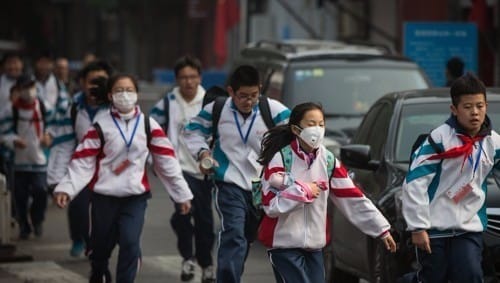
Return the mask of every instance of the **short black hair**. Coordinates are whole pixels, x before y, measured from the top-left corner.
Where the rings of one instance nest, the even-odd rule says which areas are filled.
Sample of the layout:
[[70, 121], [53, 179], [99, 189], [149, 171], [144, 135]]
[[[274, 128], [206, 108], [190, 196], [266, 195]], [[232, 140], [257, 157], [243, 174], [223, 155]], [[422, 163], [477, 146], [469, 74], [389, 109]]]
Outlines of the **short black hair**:
[[109, 78], [107, 82], [107, 92], [110, 93], [112, 92], [112, 89], [116, 82], [122, 79], [127, 79], [127, 78], [131, 80], [135, 87], [137, 92], [139, 92], [139, 85], [138, 81], [135, 76], [131, 75], [132, 74], [121, 73], [120, 74], [116, 74]]
[[460, 97], [464, 95], [479, 94], [483, 94], [486, 101], [486, 88], [483, 82], [478, 78], [474, 75], [469, 72], [464, 75], [456, 79], [451, 86], [450, 91], [452, 102], [454, 106], [458, 106], [460, 101]]
[[180, 58], [175, 62], [174, 67], [174, 72], [176, 77], [177, 77], [180, 70], [186, 67], [191, 67], [197, 70], [197, 71], [200, 76], [201, 72], [201, 62], [196, 58], [190, 55], [187, 55]]
[[241, 65], [235, 69], [233, 73], [229, 79], [229, 83], [228, 84], [233, 90], [235, 93], [241, 86], [260, 86], [260, 79], [258, 70], [254, 67], [250, 65]]
[[79, 78], [81, 78], [85, 79], [87, 75], [91, 72], [96, 71], [105, 71], [110, 77], [113, 73], [113, 67], [105, 60], [95, 60], [86, 65], [79, 73]]
[[446, 67], [450, 75], [456, 78], [457, 78], [463, 75], [464, 69], [464, 63], [462, 59], [458, 57], [451, 57], [447, 62]]

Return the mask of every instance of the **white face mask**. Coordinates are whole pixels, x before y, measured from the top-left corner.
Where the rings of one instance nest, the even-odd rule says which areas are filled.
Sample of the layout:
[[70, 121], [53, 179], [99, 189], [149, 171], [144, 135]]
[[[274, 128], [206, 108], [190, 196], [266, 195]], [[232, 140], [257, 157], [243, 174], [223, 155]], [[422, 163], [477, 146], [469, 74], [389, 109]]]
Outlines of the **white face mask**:
[[137, 100], [137, 93], [135, 92], [128, 92], [126, 91], [122, 92], [112, 93], [112, 99], [113, 105], [121, 112], [125, 112], [123, 113], [129, 112], [133, 110], [136, 104]]
[[311, 127], [307, 127], [303, 129], [300, 133], [300, 137], [303, 141], [314, 149], [319, 148], [323, 141], [325, 132], [325, 128], [323, 127], [317, 126], [313, 126]]

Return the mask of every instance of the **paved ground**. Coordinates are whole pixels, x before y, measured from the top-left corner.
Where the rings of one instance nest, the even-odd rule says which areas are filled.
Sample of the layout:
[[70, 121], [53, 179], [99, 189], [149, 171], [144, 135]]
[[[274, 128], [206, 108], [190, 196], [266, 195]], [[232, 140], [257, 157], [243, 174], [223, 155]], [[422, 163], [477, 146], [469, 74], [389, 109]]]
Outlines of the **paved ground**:
[[[48, 208], [43, 237], [39, 238], [32, 238], [26, 241], [14, 241], [17, 248], [17, 254], [32, 255], [34, 260], [29, 262], [9, 263], [0, 263], [0, 283], [84, 283], [90, 270], [88, 261], [84, 257], [78, 258], [73, 258], [69, 256], [70, 243], [67, 226], [66, 211], [59, 209], [51, 203]], [[142, 237], [143, 265], [135, 281], [139, 283], [179, 282], [181, 260], [177, 253], [175, 238], [169, 224], [169, 220], [172, 210], [172, 205], [165, 191], [159, 187], [158, 180], [152, 176], [153, 189], [153, 197], [149, 202], [146, 217], [146, 221]], [[265, 250], [260, 244], [256, 244], [251, 251], [246, 266], [243, 282], [274, 282], [271, 268], [265, 254]], [[114, 271], [116, 260], [116, 247], [109, 268]], [[191, 282], [200, 282], [200, 269], [197, 268], [197, 277]], [[17, 236], [17, 231], [13, 231], [13, 237]]]

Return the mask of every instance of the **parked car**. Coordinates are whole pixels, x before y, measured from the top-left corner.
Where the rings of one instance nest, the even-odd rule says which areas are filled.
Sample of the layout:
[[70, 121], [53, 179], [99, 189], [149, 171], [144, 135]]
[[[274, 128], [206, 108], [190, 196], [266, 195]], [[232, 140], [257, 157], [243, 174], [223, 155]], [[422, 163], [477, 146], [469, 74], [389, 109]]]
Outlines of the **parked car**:
[[374, 45], [351, 44], [333, 41], [305, 40], [269, 41], [263, 40], [244, 47], [232, 65], [233, 69], [242, 64], [254, 65], [259, 71], [263, 82], [262, 94], [279, 100], [291, 108], [300, 103], [310, 101], [322, 103], [327, 119], [327, 129], [325, 145], [335, 153], [339, 153], [339, 146], [348, 143], [358, 126], [363, 116], [374, 101], [386, 93], [406, 89], [422, 89], [430, 87], [430, 82], [416, 63], [402, 56], [394, 54], [387, 48]]
[[[411, 235], [406, 230], [406, 225], [401, 213], [401, 187], [408, 170], [411, 148], [418, 135], [427, 133], [444, 122], [450, 115], [449, 107], [451, 103], [449, 89], [441, 89], [416, 90], [390, 93], [379, 99], [366, 114], [350, 144], [342, 147], [340, 157], [354, 181], [382, 212], [392, 225], [392, 232], [399, 246], [397, 254], [389, 254], [382, 245], [381, 241], [369, 237], [358, 230], [340, 213], [333, 208], [332, 213], [332, 225], [331, 260], [326, 263], [331, 271], [330, 281], [343, 283], [358, 282], [360, 277], [373, 282], [394, 283], [396, 278], [415, 269], [414, 249], [411, 243]], [[500, 242], [500, 190], [492, 179], [488, 181], [488, 196], [487, 203], [488, 227], [485, 237], [488, 254], [499, 263], [500, 259], [497, 252]], [[487, 94], [488, 106], [488, 114], [496, 131], [500, 131], [500, 89], [489, 89]], [[485, 261], [485, 274], [491, 274], [491, 262]]]

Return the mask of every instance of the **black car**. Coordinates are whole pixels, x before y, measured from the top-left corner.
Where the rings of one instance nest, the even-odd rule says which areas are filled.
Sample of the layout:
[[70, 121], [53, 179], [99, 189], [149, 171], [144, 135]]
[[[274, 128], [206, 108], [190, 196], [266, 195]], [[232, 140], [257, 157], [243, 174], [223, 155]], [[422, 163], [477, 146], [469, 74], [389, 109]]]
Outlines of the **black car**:
[[258, 70], [262, 79], [262, 94], [280, 101], [290, 108], [298, 104], [309, 101], [321, 102], [325, 111], [327, 132], [324, 145], [338, 155], [340, 145], [348, 143], [369, 107], [379, 98], [389, 92], [407, 89], [422, 89], [430, 87], [430, 83], [426, 76], [416, 63], [405, 57], [393, 53], [389, 50], [380, 46], [364, 44], [351, 44], [339, 41], [307, 40], [293, 39], [295, 40], [275, 41], [264, 40], [248, 44], [240, 53], [233, 63], [233, 69], [242, 64], [254, 65]]
[[[406, 91], [387, 94], [374, 103], [364, 118], [351, 144], [341, 147], [341, 160], [348, 169], [354, 181], [382, 212], [391, 224], [393, 235], [398, 244], [398, 251], [394, 254], [389, 254], [382, 245], [381, 241], [372, 238], [364, 234], [351, 224], [343, 215], [332, 208], [332, 241], [328, 248], [332, 255], [326, 263], [330, 282], [358, 282], [360, 278], [375, 282], [391, 283], [404, 274], [416, 269], [414, 258], [414, 249], [401, 212], [401, 187], [409, 167], [410, 153], [413, 143], [419, 135], [427, 133], [444, 122], [450, 115], [450, 107], [451, 101], [448, 88]], [[496, 251], [500, 243], [500, 191], [493, 180], [489, 180], [487, 204], [488, 226], [485, 238], [489, 253], [500, 262]], [[500, 131], [500, 89], [490, 89], [487, 94], [488, 106], [488, 114], [496, 131]], [[491, 265], [485, 265], [485, 274], [490, 273]]]

